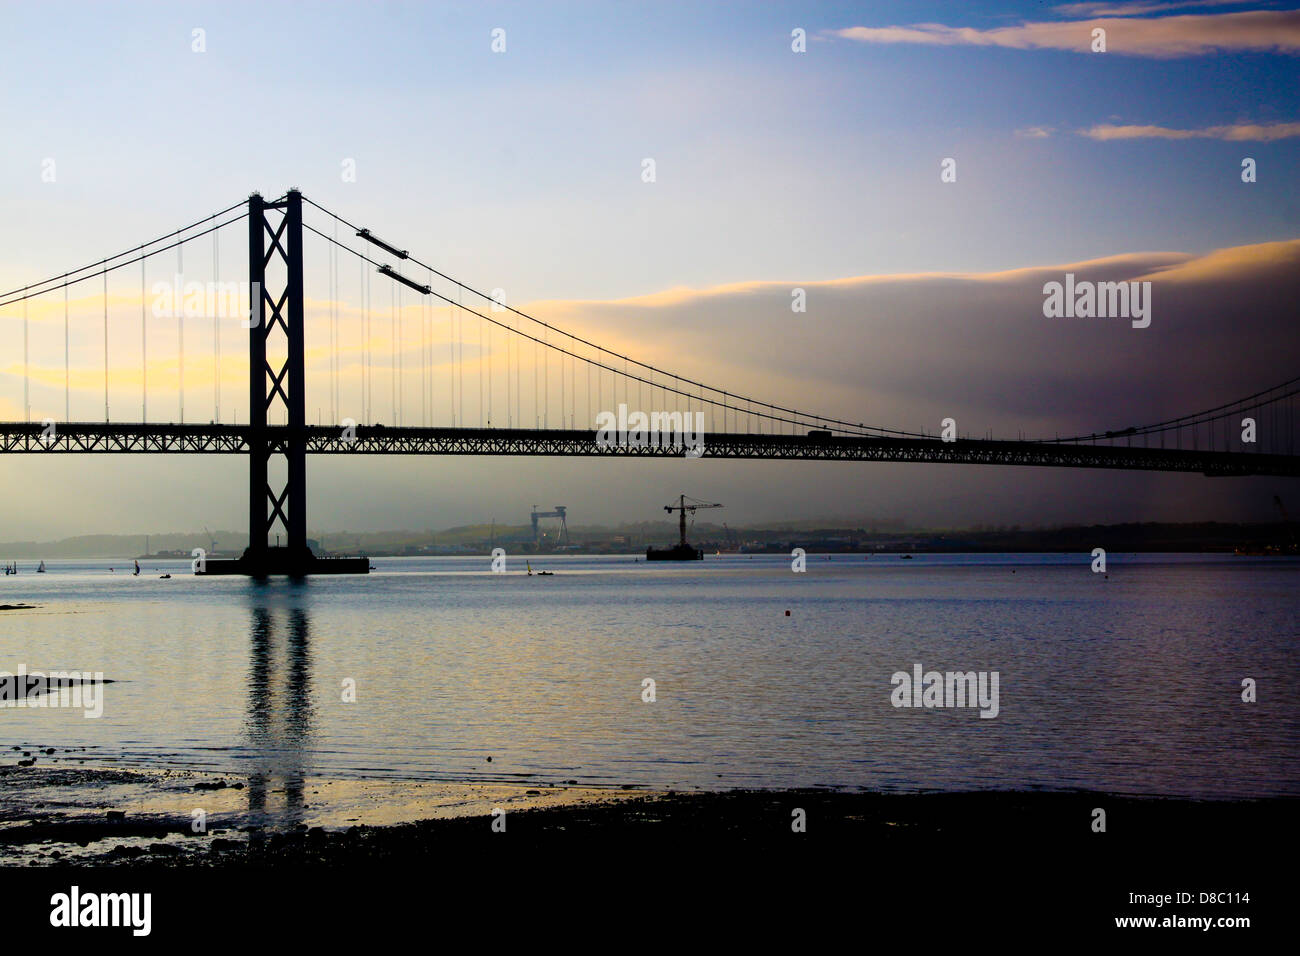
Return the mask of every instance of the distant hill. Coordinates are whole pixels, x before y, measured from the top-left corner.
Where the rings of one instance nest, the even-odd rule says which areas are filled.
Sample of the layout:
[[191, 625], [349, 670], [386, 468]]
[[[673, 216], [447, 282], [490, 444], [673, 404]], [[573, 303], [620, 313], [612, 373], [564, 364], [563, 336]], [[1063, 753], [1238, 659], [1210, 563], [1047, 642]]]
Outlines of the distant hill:
[[[783, 551], [799, 546], [811, 551], [851, 551], [903, 550], [931, 552], [982, 552], [1089, 551], [1096, 547], [1126, 552], [1217, 552], [1273, 546], [1292, 550], [1298, 538], [1295, 523], [1234, 524], [1213, 522], [1128, 524], [1033, 528], [980, 526], [964, 529], [904, 529], [902, 521], [852, 525], [801, 521], [775, 522], [764, 527], [729, 527], [703, 521], [687, 525], [690, 542], [706, 550]], [[531, 525], [475, 524], [434, 531], [309, 532], [322, 553], [385, 555], [455, 553], [487, 553], [493, 545], [525, 553], [534, 549]], [[247, 533], [221, 530], [210, 536], [203, 532], [120, 535], [86, 535], [45, 542], [0, 542], [0, 561], [57, 558], [126, 558], [170, 552], [187, 556], [196, 547], [230, 553], [241, 553], [247, 542]], [[609, 526], [569, 526], [569, 537], [576, 550], [591, 553], [632, 553], [677, 541], [677, 521], [666, 520]], [[548, 519], [541, 522], [539, 550], [549, 551], [560, 545], [558, 522]]]

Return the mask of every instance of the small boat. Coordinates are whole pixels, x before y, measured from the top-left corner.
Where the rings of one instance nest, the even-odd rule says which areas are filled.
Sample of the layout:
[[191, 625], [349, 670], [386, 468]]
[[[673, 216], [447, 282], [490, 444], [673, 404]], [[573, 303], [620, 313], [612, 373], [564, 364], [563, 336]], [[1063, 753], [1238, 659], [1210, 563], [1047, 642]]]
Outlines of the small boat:
[[908, 560], [913, 559], [913, 556], [910, 554], [904, 554], [900, 555], [900, 559]]
[[46, 573], [46, 566], [44, 561], [42, 560], [39, 564], [37, 569], [37, 573]]

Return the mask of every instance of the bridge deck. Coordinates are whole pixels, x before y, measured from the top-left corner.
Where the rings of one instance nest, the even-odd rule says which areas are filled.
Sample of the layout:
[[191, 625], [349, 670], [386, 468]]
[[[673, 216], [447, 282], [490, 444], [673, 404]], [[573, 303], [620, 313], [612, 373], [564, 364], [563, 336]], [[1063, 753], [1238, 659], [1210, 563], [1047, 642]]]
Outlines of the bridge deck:
[[[948, 442], [934, 439], [717, 433], [704, 435], [702, 458], [873, 461], [1097, 468], [1195, 473], [1217, 476], [1267, 475], [1300, 477], [1300, 456], [1199, 450], [987, 440], [959, 440]], [[290, 426], [267, 426], [264, 433], [273, 452], [284, 450], [295, 439], [304, 441], [307, 453], [350, 455], [419, 455], [684, 457], [681, 447], [603, 445], [597, 442], [595, 430], [389, 427], [357, 426], [353, 435], [336, 426], [305, 426], [298, 435]], [[247, 454], [251, 429], [247, 425], [74, 423], [58, 424], [0, 423], [0, 453]]]

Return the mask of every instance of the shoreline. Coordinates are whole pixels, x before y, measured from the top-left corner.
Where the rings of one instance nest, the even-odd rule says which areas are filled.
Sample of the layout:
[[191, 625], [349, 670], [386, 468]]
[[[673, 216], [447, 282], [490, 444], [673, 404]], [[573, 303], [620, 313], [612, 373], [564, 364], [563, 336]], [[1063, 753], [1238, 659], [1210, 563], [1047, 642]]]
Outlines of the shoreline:
[[[541, 846], [559, 841], [589, 847], [719, 841], [760, 846], [788, 845], [792, 834], [824, 847], [909, 850], [924, 847], [973, 848], [983, 841], [1036, 853], [1060, 849], [1077, 852], [1100, 846], [1141, 854], [1179, 852], [1190, 842], [1201, 852], [1230, 852], [1231, 847], [1275, 839], [1293, 818], [1297, 797], [1211, 800], [1074, 791], [881, 792], [822, 789], [689, 791], [504, 783], [359, 780], [316, 777], [288, 779], [174, 770], [0, 767], [0, 866], [172, 866], [216, 868], [253, 865], [348, 865], [418, 859], [451, 848], [476, 849], [507, 833], [513, 846]], [[1098, 807], [1108, 814], [1105, 835], [1093, 830]], [[195, 831], [198, 810], [202, 811], [202, 831]]]
[[[194, 770], [131, 768], [98, 764], [60, 767], [20, 765], [0, 767], [0, 866], [113, 862], [117, 859], [172, 857], [179, 851], [202, 851], [219, 838], [256, 842], [256, 837], [298, 833], [340, 833], [355, 828], [386, 828], [423, 820], [435, 821], [488, 815], [497, 806], [511, 813], [527, 809], [576, 808], [599, 802], [615, 802], [657, 791], [635, 788], [476, 781], [459, 782], [245, 775]], [[201, 830], [196, 831], [196, 810], [202, 810]]]

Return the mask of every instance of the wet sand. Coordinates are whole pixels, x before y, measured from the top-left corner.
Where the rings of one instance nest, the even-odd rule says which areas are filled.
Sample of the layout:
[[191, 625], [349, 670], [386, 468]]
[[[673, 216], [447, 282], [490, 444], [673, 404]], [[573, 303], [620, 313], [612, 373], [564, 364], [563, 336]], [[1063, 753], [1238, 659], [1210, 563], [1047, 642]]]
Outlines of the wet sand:
[[[475, 782], [422, 782], [311, 778], [296, 783], [190, 771], [128, 769], [102, 766], [62, 767], [0, 767], [0, 866], [48, 863], [102, 862], [117, 859], [193, 859], [237, 841], [243, 849], [296, 834], [338, 834], [353, 828], [381, 828], [419, 820], [441, 821], [464, 817], [486, 818], [498, 807], [506, 812], [618, 802], [639, 795], [636, 790]], [[203, 829], [195, 830], [196, 809], [203, 811]]]
[[[103, 767], [56, 768], [0, 767], [0, 865], [168, 865], [212, 867], [251, 864], [336, 865], [415, 860], [456, 847], [468, 849], [506, 838], [511, 846], [635, 844], [691, 844], [713, 841], [790, 847], [793, 840], [878, 852], [938, 846], [950, 853], [1019, 852], [1131, 852], [1139, 856], [1172, 852], [1229, 853], [1234, 845], [1265, 845], [1286, 831], [1296, 800], [1196, 801], [1073, 792], [883, 793], [822, 790], [681, 792], [468, 782], [417, 782], [309, 778], [298, 784], [184, 771], [149, 771]], [[1106, 833], [1093, 831], [1097, 807], [1107, 811]], [[192, 825], [196, 808], [206, 815], [201, 833]]]

